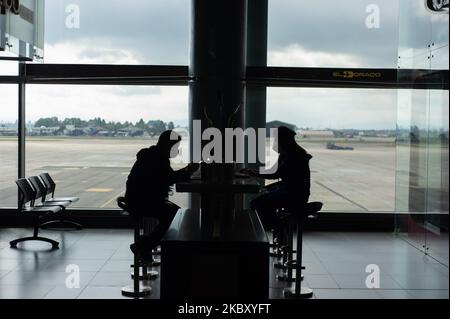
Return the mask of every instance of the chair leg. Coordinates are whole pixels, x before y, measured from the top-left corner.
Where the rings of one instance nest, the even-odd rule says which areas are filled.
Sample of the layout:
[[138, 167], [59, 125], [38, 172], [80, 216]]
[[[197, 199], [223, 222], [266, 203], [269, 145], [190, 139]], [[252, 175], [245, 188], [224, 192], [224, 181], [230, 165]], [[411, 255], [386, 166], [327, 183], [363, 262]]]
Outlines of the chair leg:
[[283, 274], [276, 276], [279, 281], [291, 283], [296, 281], [296, 277], [293, 274], [293, 266], [292, 268], [293, 260], [293, 228], [291, 225], [287, 225], [286, 228], [286, 250], [285, 254], [286, 258], [285, 257], [286, 261], [284, 264], [285, 268], [283, 270]]
[[299, 299], [307, 299], [313, 297], [313, 292], [310, 288], [301, 286], [302, 270], [302, 255], [303, 233], [303, 221], [299, 218], [297, 226], [297, 251], [296, 258], [297, 256], [296, 265], [296, 274], [295, 287], [293, 288], [283, 290], [283, 293], [286, 298]]
[[[138, 265], [140, 270], [139, 271], [139, 280], [143, 281], [154, 280], [158, 278], [159, 274], [157, 271], [153, 270], [149, 270], [148, 268], [154, 266], [152, 265], [142, 264], [142, 263]], [[133, 269], [133, 271], [131, 275], [131, 277], [134, 281], [135, 274], [134, 269], [134, 265], [132, 265]]]
[[47, 230], [50, 229], [58, 229], [56, 230], [63, 229], [69, 229], [82, 230], [83, 226], [80, 224], [72, 221], [64, 220], [54, 220], [56, 221], [51, 221], [41, 224], [39, 228]]
[[[151, 294], [152, 288], [143, 284], [141, 284], [140, 279], [140, 270], [139, 259], [137, 255], [138, 254], [134, 254], [133, 275], [133, 285], [122, 288], [121, 292], [124, 297], [128, 297], [137, 299], [143, 297], [147, 296]], [[138, 220], [135, 225], [134, 236], [135, 243], [137, 242], [140, 235], [141, 222]]]
[[48, 238], [38, 236], [39, 230], [40, 217], [36, 215], [34, 218], [34, 223], [33, 236], [31, 237], [19, 238], [21, 239], [14, 240], [10, 242], [10, 247], [14, 249], [17, 248], [17, 244], [28, 241], [40, 241], [44, 242], [49, 243], [52, 245], [52, 249], [58, 249], [59, 247], [59, 242], [56, 241]]
[[10, 242], [10, 247], [13, 248], [17, 248], [17, 244], [28, 241], [40, 241], [49, 243], [52, 245], [52, 249], [57, 249], [59, 248], [59, 244], [58, 242], [48, 238], [42, 237], [34, 236], [32, 237], [27, 237], [18, 239]]

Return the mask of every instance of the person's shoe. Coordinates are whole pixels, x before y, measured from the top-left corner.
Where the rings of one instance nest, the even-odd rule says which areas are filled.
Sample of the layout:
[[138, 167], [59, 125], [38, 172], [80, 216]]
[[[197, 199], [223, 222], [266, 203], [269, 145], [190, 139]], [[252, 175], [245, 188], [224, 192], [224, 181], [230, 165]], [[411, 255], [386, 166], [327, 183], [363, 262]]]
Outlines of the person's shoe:
[[131, 244], [130, 247], [131, 251], [136, 255], [141, 263], [150, 264], [154, 263], [153, 262], [153, 258], [152, 253], [145, 250], [141, 250], [136, 244]]

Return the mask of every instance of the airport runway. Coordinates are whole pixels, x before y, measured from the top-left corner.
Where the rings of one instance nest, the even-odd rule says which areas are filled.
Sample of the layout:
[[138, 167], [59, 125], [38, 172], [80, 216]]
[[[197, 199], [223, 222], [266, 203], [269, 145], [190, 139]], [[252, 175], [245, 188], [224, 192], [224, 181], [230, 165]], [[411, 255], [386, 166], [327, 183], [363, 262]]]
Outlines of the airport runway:
[[[72, 207], [86, 208], [116, 208], [116, 197], [124, 194], [126, 178], [135, 159], [135, 154], [142, 148], [155, 144], [155, 140], [144, 139], [54, 138], [29, 138], [27, 145], [27, 176], [37, 175], [43, 172], [49, 172], [57, 182], [57, 196], [78, 196], [81, 200]], [[394, 211], [395, 205], [395, 183], [396, 147], [390, 143], [359, 143], [351, 145], [355, 147], [355, 151], [338, 151], [326, 149], [326, 141], [322, 142], [302, 142], [303, 147], [315, 157], [311, 160], [312, 180], [311, 200], [317, 200], [325, 203], [324, 209], [330, 211], [361, 212], [371, 212]], [[17, 173], [17, 142], [6, 139], [0, 139], [1, 161], [0, 176], [0, 206], [14, 207], [16, 202], [16, 187], [14, 183]], [[182, 207], [188, 206], [186, 194], [175, 194], [172, 200]]]

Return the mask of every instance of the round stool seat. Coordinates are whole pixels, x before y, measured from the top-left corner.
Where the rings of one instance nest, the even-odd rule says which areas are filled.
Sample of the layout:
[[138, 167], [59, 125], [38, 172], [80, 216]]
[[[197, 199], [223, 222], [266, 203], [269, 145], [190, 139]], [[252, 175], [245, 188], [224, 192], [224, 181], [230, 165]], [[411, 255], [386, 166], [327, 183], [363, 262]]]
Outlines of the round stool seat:
[[150, 295], [152, 291], [152, 288], [141, 283], [139, 285], [139, 290], [137, 291], [134, 286], [129, 286], [122, 288], [121, 292], [124, 297], [137, 298], [145, 297]]
[[297, 293], [295, 288], [286, 288], [283, 290], [283, 294], [285, 298], [290, 299], [308, 299], [313, 297], [313, 291], [309, 288], [305, 287], [301, 287], [299, 293]]

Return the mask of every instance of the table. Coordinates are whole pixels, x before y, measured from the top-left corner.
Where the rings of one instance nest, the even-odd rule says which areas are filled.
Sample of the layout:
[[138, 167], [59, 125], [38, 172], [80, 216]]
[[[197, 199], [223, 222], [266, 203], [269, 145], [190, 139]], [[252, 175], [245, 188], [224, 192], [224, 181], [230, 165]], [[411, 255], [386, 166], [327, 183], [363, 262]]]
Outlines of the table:
[[188, 209], [179, 211], [162, 241], [161, 248], [161, 299], [176, 299], [180, 300], [203, 299], [248, 299], [259, 300], [268, 298], [269, 288], [269, 243], [265, 232], [256, 213], [252, 211], [243, 211], [237, 214], [231, 228], [224, 228], [220, 238], [213, 237], [208, 233], [202, 231], [201, 216], [201, 210]]
[[201, 217], [202, 231], [210, 233], [213, 236], [220, 237], [222, 227], [232, 227], [233, 221], [236, 217], [237, 212], [235, 204], [235, 195], [257, 193], [261, 190], [261, 186], [257, 180], [249, 178], [236, 178], [228, 183], [213, 183], [207, 182], [197, 179], [190, 180], [186, 182], [181, 182], [176, 185], [176, 191], [182, 193], [201, 194], [201, 203], [200, 207], [202, 211]]
[[253, 179], [236, 178], [230, 183], [225, 184], [213, 183], [209, 183], [196, 179], [185, 182], [178, 183], [176, 186], [176, 191], [183, 193], [198, 193], [202, 194], [215, 193], [227, 193], [231, 194], [252, 193], [257, 193], [261, 190], [261, 185], [257, 181]]
[[[246, 193], [258, 193], [261, 187], [257, 180], [247, 179], [235, 179], [229, 184], [208, 183], [198, 180], [193, 180], [177, 184], [175, 189], [179, 192], [197, 193], [206, 198], [202, 202], [201, 208], [195, 209], [180, 210], [171, 225], [162, 241], [161, 294], [161, 299], [226, 299], [237, 298], [268, 299], [269, 286], [269, 242], [256, 212], [248, 210], [237, 210], [230, 204], [235, 195]], [[216, 210], [220, 211], [219, 215]]]

